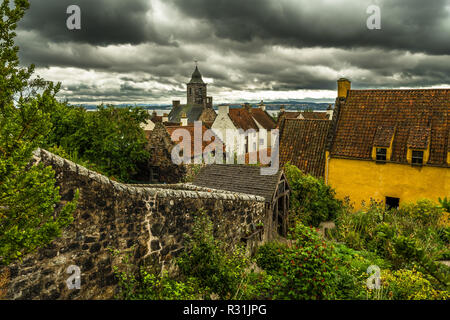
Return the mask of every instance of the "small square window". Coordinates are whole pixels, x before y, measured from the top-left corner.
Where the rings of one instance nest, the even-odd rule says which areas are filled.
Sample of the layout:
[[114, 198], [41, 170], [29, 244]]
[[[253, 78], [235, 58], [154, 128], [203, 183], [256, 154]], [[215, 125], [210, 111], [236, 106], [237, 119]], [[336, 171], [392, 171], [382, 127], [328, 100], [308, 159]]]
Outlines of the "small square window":
[[387, 210], [392, 209], [397, 209], [399, 208], [399, 204], [400, 200], [399, 198], [391, 197], [386, 197], [385, 201], [386, 203], [386, 208]]
[[422, 165], [423, 164], [423, 160], [424, 152], [422, 151], [412, 151], [412, 164]]
[[387, 149], [385, 148], [376, 148], [376, 160], [379, 161], [386, 161], [387, 157]]

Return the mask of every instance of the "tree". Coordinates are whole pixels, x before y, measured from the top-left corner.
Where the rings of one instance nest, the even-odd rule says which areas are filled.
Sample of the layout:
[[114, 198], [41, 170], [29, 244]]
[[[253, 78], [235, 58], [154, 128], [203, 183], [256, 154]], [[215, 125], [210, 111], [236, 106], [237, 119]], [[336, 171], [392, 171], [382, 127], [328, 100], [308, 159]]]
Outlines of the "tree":
[[14, 45], [15, 28], [29, 6], [28, 0], [15, 0], [13, 5], [9, 0], [4, 0], [0, 7], [0, 152], [0, 265], [7, 265], [39, 247], [43, 246], [49, 243], [60, 234], [62, 228], [71, 223], [72, 219], [72, 213], [75, 208], [76, 199], [63, 206], [58, 206], [60, 201], [59, 188], [55, 186], [55, 174], [51, 167], [45, 167], [41, 164], [34, 166], [30, 165], [33, 150], [42, 144], [51, 127], [49, 111], [56, 101], [55, 96], [59, 89], [59, 85], [47, 82], [40, 78], [30, 80], [34, 70], [34, 65], [24, 68], [19, 66], [18, 52], [19, 48]]
[[145, 172], [150, 155], [145, 149], [148, 142], [144, 132], [140, 125], [149, 118], [149, 114], [141, 108], [115, 108], [111, 106], [98, 106], [96, 112], [87, 112], [83, 107], [70, 106], [64, 103], [60, 103], [55, 105], [51, 115], [51, 121], [53, 125], [46, 142], [47, 148], [56, 147], [61, 147], [73, 161], [106, 175], [120, 180], [124, 182], [129, 182], [135, 177], [140, 175], [147, 177], [149, 173]]

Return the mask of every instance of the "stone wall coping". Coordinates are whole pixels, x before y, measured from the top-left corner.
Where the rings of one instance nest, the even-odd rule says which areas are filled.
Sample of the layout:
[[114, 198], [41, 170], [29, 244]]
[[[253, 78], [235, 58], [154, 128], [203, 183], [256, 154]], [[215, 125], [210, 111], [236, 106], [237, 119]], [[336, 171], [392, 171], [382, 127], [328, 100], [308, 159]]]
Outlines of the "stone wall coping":
[[132, 185], [116, 182], [103, 175], [88, 169], [69, 160], [65, 159], [46, 150], [39, 148], [33, 152], [36, 161], [41, 161], [44, 157], [44, 163], [47, 158], [51, 164], [52, 163], [66, 170], [74, 172], [79, 175], [87, 177], [101, 184], [106, 185], [110, 184], [115, 189], [121, 192], [127, 192], [133, 195], [143, 195], [155, 197], [167, 197], [190, 198], [207, 199], [230, 200], [255, 201], [260, 202], [265, 202], [264, 197], [241, 193], [235, 193], [227, 191], [200, 187], [185, 183], [169, 185]]

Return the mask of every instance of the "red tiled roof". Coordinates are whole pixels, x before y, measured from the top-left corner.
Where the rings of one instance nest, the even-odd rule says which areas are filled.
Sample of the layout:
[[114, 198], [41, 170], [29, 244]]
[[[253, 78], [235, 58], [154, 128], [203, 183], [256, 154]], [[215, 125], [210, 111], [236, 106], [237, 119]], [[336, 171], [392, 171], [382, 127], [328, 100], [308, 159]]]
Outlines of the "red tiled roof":
[[258, 129], [258, 127], [254, 121], [251, 114], [250, 113], [247, 109], [243, 108], [232, 108], [234, 109], [229, 109], [229, 113], [228, 114], [233, 123], [238, 129], [242, 129], [245, 131], [251, 129], [259, 130]]
[[281, 112], [278, 118], [277, 124], [280, 125], [283, 120], [286, 119], [298, 119], [302, 115], [304, 119], [309, 120], [330, 120], [327, 113], [325, 112], [304, 111], [302, 112]]
[[309, 120], [329, 120], [328, 114], [325, 112], [303, 111], [305, 112], [301, 112], [301, 116], [302, 115], [304, 119]]
[[268, 130], [272, 130], [276, 128], [276, 124], [272, 117], [265, 111], [264, 111], [260, 108], [250, 108], [249, 110], [252, 116], [264, 129]]
[[[172, 138], [172, 135], [175, 130], [180, 129], [184, 129], [188, 131], [191, 137], [191, 155], [192, 157], [196, 156], [194, 145], [195, 147], [194, 130], [194, 125], [190, 125], [186, 126], [166, 126], [166, 129], [171, 137]], [[203, 137], [204, 137], [206, 132], [209, 130], [206, 126], [202, 125], [202, 153], [204, 152], [206, 147], [210, 145], [215, 145], [214, 141], [217, 139], [217, 141], [221, 141], [220, 140], [218, 136], [214, 135], [210, 141], [203, 141]], [[182, 141], [182, 137], [179, 138], [181, 139], [177, 140], [172, 139], [172, 141], [177, 144]], [[223, 149], [225, 153], [225, 146], [223, 146]], [[211, 129], [210, 132], [212, 133]]]
[[296, 166], [305, 173], [318, 177], [323, 177], [325, 168], [325, 156], [328, 132], [331, 126], [331, 121], [325, 120], [285, 119], [281, 125], [280, 132], [280, 164], [283, 166], [288, 162]]
[[280, 118], [282, 116], [288, 119], [294, 119], [298, 118], [298, 116], [302, 113], [300, 112], [283, 112], [280, 114]]
[[393, 126], [378, 126], [375, 135], [373, 145], [377, 147], [382, 147], [389, 148], [392, 138], [394, 135], [395, 131], [395, 127]]
[[[430, 145], [430, 156], [427, 164], [431, 165], [449, 167], [446, 163], [446, 154], [449, 149], [450, 89], [420, 89], [416, 90], [349, 90], [346, 100], [339, 103], [338, 115], [331, 148], [331, 157], [344, 157], [370, 160], [373, 145], [381, 139], [386, 141], [391, 131], [395, 128], [391, 161], [399, 163], [408, 163], [406, 158], [408, 146], [415, 148], [426, 148]], [[380, 133], [381, 128], [385, 128], [386, 132]]]

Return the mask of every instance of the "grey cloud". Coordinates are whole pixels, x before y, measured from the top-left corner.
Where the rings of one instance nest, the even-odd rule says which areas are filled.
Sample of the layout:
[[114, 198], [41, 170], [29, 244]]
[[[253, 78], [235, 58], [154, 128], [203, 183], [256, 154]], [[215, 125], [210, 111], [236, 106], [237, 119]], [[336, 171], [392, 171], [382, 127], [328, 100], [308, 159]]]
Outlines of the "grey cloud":
[[[146, 13], [151, 10], [150, 1], [144, 0], [31, 0], [31, 5], [24, 18], [19, 24], [19, 30], [34, 30], [54, 42], [76, 42], [102, 46], [110, 44], [137, 44], [147, 42], [152, 42], [169, 45], [167, 38], [159, 35], [151, 21], [146, 18]], [[81, 30], [69, 30], [66, 26], [66, 21], [69, 16], [66, 12], [69, 5], [78, 5], [81, 10]]]
[[[132, 101], [145, 102], [156, 101], [170, 103], [171, 99], [184, 97], [185, 84], [193, 71], [193, 60], [198, 58], [203, 76], [214, 80], [209, 86], [210, 95], [234, 90], [257, 91], [278, 91], [312, 89], [335, 89], [337, 76], [350, 76], [355, 88], [399, 87], [404, 86], [419, 87], [450, 84], [450, 43], [447, 38], [450, 33], [450, 0], [423, 1], [413, 0], [310, 1], [296, 0], [176, 0], [164, 1], [166, 17], [152, 6], [160, 0], [79, 0], [31, 0], [32, 4], [19, 28], [17, 42], [20, 47], [20, 57], [23, 64], [35, 63], [40, 69], [55, 67], [65, 68], [70, 67], [93, 71], [102, 80], [109, 74], [117, 86], [113, 88], [83, 84], [67, 86], [61, 93], [71, 101]], [[69, 4], [78, 4], [82, 10], [82, 31], [68, 31], [64, 23], [67, 17], [65, 10]], [[371, 31], [366, 29], [366, 7], [373, 3], [379, 3], [382, 10], [382, 30]], [[158, 83], [158, 88], [142, 89], [142, 83]], [[67, 81], [77, 81], [77, 73]]]
[[312, 46], [351, 48], [360, 46], [399, 49], [436, 54], [450, 54], [450, 43], [448, 39], [450, 32], [450, 12], [446, 8], [449, 4], [449, 0], [438, 0], [425, 2], [421, 0], [388, 0], [378, 1], [381, 7], [382, 25], [381, 30], [367, 30], [366, 21], [369, 16], [366, 12], [367, 7], [375, 2], [368, 0], [355, 1], [349, 0], [336, 1], [282, 0], [273, 1], [269, 0], [231, 0], [221, 1], [199, 0], [170, 0], [188, 15], [208, 22], [214, 28], [216, 36], [243, 42], [258, 38], [274, 44], [299, 47]]

